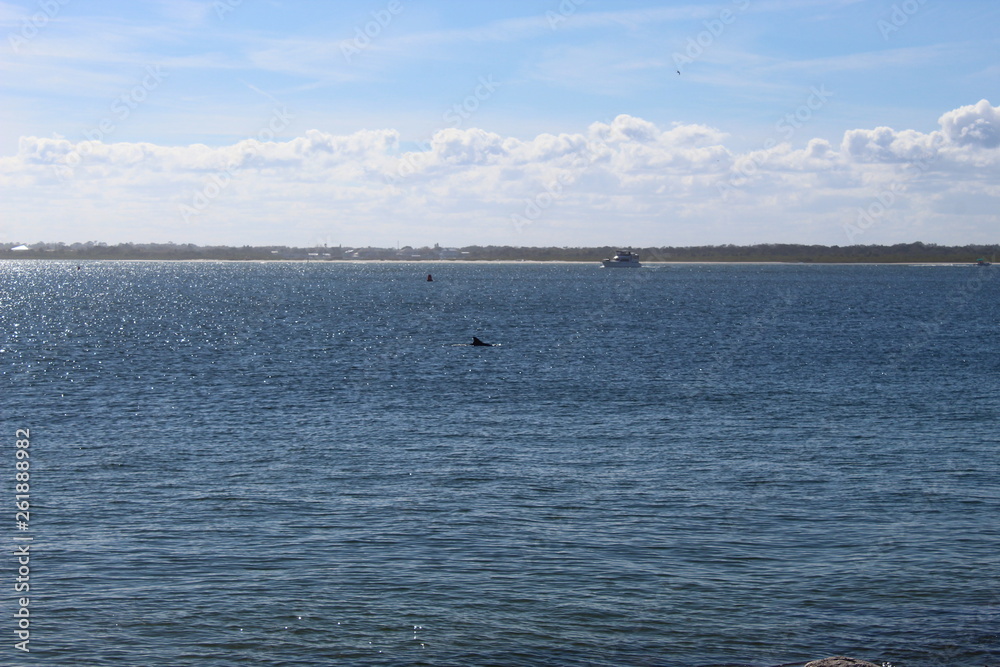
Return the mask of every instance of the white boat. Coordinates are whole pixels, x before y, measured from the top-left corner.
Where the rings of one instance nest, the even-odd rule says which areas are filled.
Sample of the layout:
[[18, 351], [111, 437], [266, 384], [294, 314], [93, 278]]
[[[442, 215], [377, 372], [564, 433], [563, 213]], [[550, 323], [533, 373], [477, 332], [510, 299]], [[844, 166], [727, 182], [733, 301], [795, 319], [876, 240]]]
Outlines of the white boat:
[[625, 250], [618, 250], [613, 258], [601, 260], [603, 268], [638, 268], [642, 266], [639, 260], [638, 254]]

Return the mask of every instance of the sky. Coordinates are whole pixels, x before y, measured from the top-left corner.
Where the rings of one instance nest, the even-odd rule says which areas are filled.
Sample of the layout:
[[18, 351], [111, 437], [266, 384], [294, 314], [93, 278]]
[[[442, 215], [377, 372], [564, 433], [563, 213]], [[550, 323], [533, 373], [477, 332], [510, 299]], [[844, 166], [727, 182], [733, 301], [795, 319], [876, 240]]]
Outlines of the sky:
[[0, 0], [0, 242], [194, 243], [199, 245], [378, 246], [676, 246], [775, 243], [842, 245], [916, 242], [956, 245], [1000, 243], [1000, 106], [1000, 3], [992, 0], [724, 0], [705, 2], [630, 0], [353, 0], [345, 2], [257, 0]]

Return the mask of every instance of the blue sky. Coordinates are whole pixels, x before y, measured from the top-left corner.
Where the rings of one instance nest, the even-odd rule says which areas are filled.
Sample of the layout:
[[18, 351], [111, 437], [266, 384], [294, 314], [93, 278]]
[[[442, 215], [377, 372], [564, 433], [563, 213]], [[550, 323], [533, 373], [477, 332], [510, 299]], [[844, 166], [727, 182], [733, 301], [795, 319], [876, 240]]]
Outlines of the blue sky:
[[834, 244], [911, 242], [996, 243], [1000, 210], [1000, 36], [1000, 5], [984, 0], [726, 0], [704, 3], [594, 0], [299, 2], [248, 0], [77, 1], [0, 2], [0, 119], [0, 241], [80, 241], [314, 245], [677, 245], [781, 242]]

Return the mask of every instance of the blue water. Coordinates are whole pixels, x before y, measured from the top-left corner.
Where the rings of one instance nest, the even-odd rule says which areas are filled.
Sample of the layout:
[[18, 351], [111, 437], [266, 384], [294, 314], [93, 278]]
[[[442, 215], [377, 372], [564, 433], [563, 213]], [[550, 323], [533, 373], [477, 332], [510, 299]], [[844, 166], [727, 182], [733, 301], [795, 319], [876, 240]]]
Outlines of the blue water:
[[[1000, 304], [996, 268], [906, 266], [676, 265], [608, 272], [593, 265], [188, 263], [0, 262], [0, 426], [7, 553], [20, 537], [31, 536], [30, 654], [14, 649], [16, 558], [2, 561], [0, 663], [31, 665], [777, 665], [845, 654], [904, 667], [1000, 665]], [[29, 532], [14, 525], [14, 441], [17, 428], [30, 428], [31, 519]], [[469, 347], [473, 334], [498, 346]]]

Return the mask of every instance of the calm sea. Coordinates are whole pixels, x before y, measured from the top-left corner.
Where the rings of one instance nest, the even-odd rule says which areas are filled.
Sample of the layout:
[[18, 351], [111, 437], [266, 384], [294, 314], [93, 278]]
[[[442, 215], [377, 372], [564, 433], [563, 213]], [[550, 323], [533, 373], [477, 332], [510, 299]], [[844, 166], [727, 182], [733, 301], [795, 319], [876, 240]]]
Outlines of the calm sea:
[[[1000, 665], [1000, 269], [964, 266], [668, 265], [614, 271], [593, 265], [485, 264], [50, 262], [0, 262], [0, 467], [4, 468], [0, 663], [23, 665], [621, 665], [765, 667], [845, 654], [904, 667]], [[15, 521], [16, 429], [30, 429], [30, 524], [18, 531]], [[30, 654], [15, 648], [21, 595], [30, 595]], [[19, 545], [30, 544], [30, 593], [15, 593]], [[474, 334], [496, 347], [471, 347]]]

